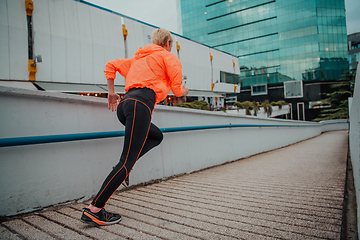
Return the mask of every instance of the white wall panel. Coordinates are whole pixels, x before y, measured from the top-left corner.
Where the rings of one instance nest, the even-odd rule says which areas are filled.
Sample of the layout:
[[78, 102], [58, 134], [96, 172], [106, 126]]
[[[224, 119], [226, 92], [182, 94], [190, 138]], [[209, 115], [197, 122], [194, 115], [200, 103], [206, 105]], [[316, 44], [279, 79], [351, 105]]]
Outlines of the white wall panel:
[[114, 59], [118, 59], [125, 58], [125, 47], [123, 37], [122, 26], [121, 21], [121, 17], [116, 15], [112, 15], [112, 20], [111, 20], [113, 25], [112, 26], [113, 39], [109, 39], [112, 40], [114, 42], [115, 50]]
[[[116, 59], [125, 58], [125, 52], [124, 41], [123, 37], [122, 30], [121, 16], [113, 14], [108, 13], [103, 11], [102, 15], [102, 19], [104, 39], [104, 49], [105, 47], [104, 56], [104, 61], [101, 65], [101, 78], [95, 79], [95, 83], [106, 84], [106, 80], [103, 71], [105, 70], [105, 66], [108, 61]], [[125, 83], [124, 78], [117, 73], [117, 79], [115, 83], [117, 85], [124, 85]]]
[[90, 7], [87, 5], [79, 3], [77, 8], [78, 12], [79, 29], [80, 37], [80, 56], [81, 60], [80, 65], [80, 78], [81, 76], [80, 83], [92, 83], [93, 75], [93, 59], [94, 57], [92, 43], [93, 45], [92, 35], [92, 31], [90, 23]]
[[24, 41], [24, 39], [27, 39], [27, 33], [23, 30], [14, 28], [10, 28], [9, 30], [10, 56], [9, 62], [10, 66], [10, 79], [13, 80], [27, 80], [29, 79], [28, 74], [29, 76], [28, 67], [28, 54], [27, 41]]
[[[105, 56], [106, 63], [107, 62], [114, 59], [120, 59], [125, 58], [125, 47], [123, 35], [122, 25], [121, 20], [121, 16], [111, 14], [112, 16], [112, 27], [113, 39], [109, 39], [109, 40], [114, 42], [114, 47], [115, 47], [111, 54], [113, 55], [109, 56], [111, 55]], [[125, 78], [120, 75], [121, 74], [117, 73], [115, 84], [116, 85], [125, 85]], [[105, 66], [104, 64], [104, 68], [105, 70]]]
[[211, 90], [211, 68], [210, 53], [209, 48], [197, 43], [196, 44], [192, 43], [194, 49], [192, 53], [196, 54], [196, 60], [197, 60], [194, 66], [195, 67], [194, 71], [197, 82], [196, 88], [203, 90]]
[[104, 66], [106, 62], [105, 58], [104, 35], [104, 31], [108, 30], [103, 29], [102, 16], [102, 14], [109, 14], [99, 9], [91, 7], [90, 10], [91, 26], [93, 42], [93, 67], [90, 71], [92, 70], [93, 78], [91, 83], [96, 83], [100, 80], [99, 79], [103, 80], [99, 82], [104, 82], [104, 77], [103, 70], [104, 72]]
[[51, 51], [52, 53], [51, 46], [51, 31], [50, 24], [49, 5], [49, 1], [45, 0], [33, 0], [35, 9], [33, 13], [33, 20], [34, 42], [34, 55], [41, 55], [43, 61], [37, 65], [36, 80], [41, 81], [52, 81], [51, 74], [52, 70]]
[[[105, 78], [103, 71], [104, 71], [106, 62], [105, 59], [104, 51], [105, 49], [103, 45], [95, 44], [93, 46], [94, 57], [93, 62], [93, 67], [92, 71], [93, 73], [92, 82], [90, 83], [97, 84], [102, 84], [106, 83]], [[91, 69], [88, 70], [91, 71]]]
[[0, 79], [10, 79], [10, 64], [9, 60], [10, 56], [9, 47], [9, 29], [8, 18], [7, 1], [5, 0], [0, 0], [0, 53]]
[[104, 34], [104, 42], [103, 42], [105, 49], [104, 55], [104, 59], [107, 63], [108, 60], [117, 59], [115, 58], [120, 57], [116, 55], [116, 48], [119, 47], [123, 39], [120, 35], [115, 33], [117, 32], [121, 32], [122, 31], [121, 24], [121, 19], [116, 17], [114, 14], [109, 14], [103, 13], [102, 16], [102, 22], [104, 31], [103, 36]]
[[25, 30], [27, 34], [27, 25], [25, 5], [24, 1], [20, 0], [7, 0], [7, 9], [9, 14], [8, 15], [8, 23], [11, 28], [16, 28], [21, 30]]
[[187, 86], [189, 89], [206, 90], [208, 91], [211, 90], [211, 66], [210, 57], [209, 52], [210, 54], [209, 48], [203, 45], [193, 42], [189, 40], [178, 37], [178, 41], [180, 46], [180, 59], [182, 63], [183, 67], [183, 74], [187, 76]]
[[[220, 71], [221, 70], [230, 73], [237, 73], [233, 70], [235, 70], [233, 67], [233, 61], [232, 63], [233, 58], [228, 55], [227, 55], [220, 51], [214, 50], [213, 49], [212, 53], [214, 57], [214, 69], [216, 69], [216, 71]], [[239, 71], [236, 72], [239, 73]]]
[[51, 75], [52, 81], [57, 82], [67, 82], [66, 73], [67, 60], [66, 55], [67, 51], [66, 46], [66, 33], [65, 26], [64, 5], [64, 1], [50, 0], [49, 2], [48, 0], [49, 6], [51, 41]]
[[234, 85], [232, 84], [224, 83], [220, 82], [216, 84], [215, 83], [214, 91], [221, 92], [233, 92], [234, 90]]
[[[93, 44], [103, 45], [104, 41], [103, 26], [102, 19], [102, 15], [104, 12], [103, 10], [96, 8], [88, 6], [87, 7], [89, 8], [90, 16], [90, 23], [88, 24], [91, 24], [91, 31], [93, 42]], [[110, 14], [106, 12], [105, 12], [105, 14]]]
[[7, 0], [0, 0], [0, 26], [3, 25], [7, 27], [9, 26], [8, 17]]
[[126, 41], [126, 44], [124, 42], [124, 46], [126, 45], [127, 53], [127, 57], [129, 58], [133, 57], [135, 53], [139, 46], [135, 43], [136, 39], [135, 26], [134, 28], [135, 22], [132, 20], [130, 20], [126, 18], [124, 18], [125, 29], [126, 28], [128, 32], [128, 33]]
[[117, 17], [118, 16], [113, 16], [113, 19], [116, 19], [116, 21], [113, 21], [114, 33], [113, 31], [114, 36], [114, 40], [113, 38], [115, 49], [116, 47], [116, 53], [115, 57], [120, 58], [124, 58], [125, 56], [125, 47], [123, 35], [122, 31], [121, 18]]
[[[142, 25], [142, 29], [143, 35], [142, 35], [144, 43], [142, 44], [147, 45], [152, 43], [152, 39], [151, 39], [153, 31], [157, 28], [154, 28], [154, 27], [147, 25]], [[176, 50], [176, 47], [175, 48]]]
[[51, 78], [53, 82], [67, 82], [66, 70], [67, 60], [66, 55], [67, 51], [66, 44], [66, 40], [64, 37], [56, 36], [52, 35], [51, 38]]
[[71, 82], [80, 83], [80, 66], [81, 62], [80, 47], [79, 24], [77, 12], [77, 2], [70, 0], [65, 0], [64, 3], [65, 28], [66, 36], [66, 74], [67, 82]]
[[128, 56], [129, 58], [134, 57], [134, 56], [136, 52], [140, 47], [144, 47], [146, 44], [144, 40], [144, 36], [143, 31], [142, 24], [136, 21], [129, 19], [125, 19], [125, 25], [128, 30], [127, 42], [128, 50]]
[[214, 84], [217, 81], [221, 82], [220, 81], [220, 73], [219, 68], [220, 70], [220, 65], [225, 65], [222, 63], [223, 59], [219, 56], [218, 52], [212, 49], [211, 51], [213, 56], [213, 64], [214, 74], [213, 79], [214, 77]]
[[10, 70], [10, 80], [28, 80], [28, 43], [27, 39], [28, 39], [27, 25], [25, 5], [24, 1], [18, 0], [7, 0], [7, 7], [8, 14], [9, 36], [9, 50], [10, 56], [9, 60]]
[[178, 37], [178, 42], [180, 46], [179, 57], [180, 60], [182, 64], [182, 69], [183, 75], [187, 77], [186, 82], [187, 80], [187, 82], [186, 86], [190, 89], [195, 89], [197, 84], [197, 81], [199, 81], [196, 76], [196, 68], [194, 68], [196, 62], [192, 62], [192, 60], [196, 57], [191, 57], [191, 55], [195, 55], [197, 53], [191, 52], [195, 50], [193, 49], [192, 48], [190, 43], [189, 45], [189, 41], [183, 40], [182, 38]]

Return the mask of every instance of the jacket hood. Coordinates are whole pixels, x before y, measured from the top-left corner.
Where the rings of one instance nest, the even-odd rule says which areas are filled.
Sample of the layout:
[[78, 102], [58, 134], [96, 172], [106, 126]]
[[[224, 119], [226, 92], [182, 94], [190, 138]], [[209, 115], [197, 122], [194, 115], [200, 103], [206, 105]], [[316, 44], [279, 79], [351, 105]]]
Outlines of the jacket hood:
[[155, 52], [162, 51], [166, 51], [165, 49], [158, 45], [154, 44], [150, 44], [140, 48], [139, 48], [135, 54], [135, 58], [138, 59], [143, 58]]

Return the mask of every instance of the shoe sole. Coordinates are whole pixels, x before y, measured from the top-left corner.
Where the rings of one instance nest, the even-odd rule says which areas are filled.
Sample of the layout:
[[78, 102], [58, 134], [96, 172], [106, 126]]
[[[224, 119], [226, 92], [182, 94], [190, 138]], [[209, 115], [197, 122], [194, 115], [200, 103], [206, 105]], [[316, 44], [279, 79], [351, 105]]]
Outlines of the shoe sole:
[[81, 219], [82, 222], [90, 225], [97, 226], [106, 226], [116, 224], [120, 222], [121, 220], [120, 218], [119, 220], [115, 222], [105, 223], [101, 222], [104, 224], [97, 224], [97, 223], [92, 221], [88, 221]]
[[85, 215], [92, 219], [91, 221], [87, 220], [81, 219], [82, 222], [92, 225], [97, 226], [104, 226], [116, 224], [120, 222], [122, 218], [119, 219], [119, 220], [111, 222], [104, 222], [97, 219], [95, 219], [89, 214], [85, 212], [84, 213]]

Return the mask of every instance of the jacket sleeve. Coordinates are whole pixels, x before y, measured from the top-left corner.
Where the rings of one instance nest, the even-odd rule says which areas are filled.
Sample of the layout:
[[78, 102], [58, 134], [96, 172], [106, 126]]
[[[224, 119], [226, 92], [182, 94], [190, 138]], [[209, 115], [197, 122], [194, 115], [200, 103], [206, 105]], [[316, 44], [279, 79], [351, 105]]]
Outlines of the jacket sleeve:
[[165, 57], [165, 63], [167, 74], [169, 78], [170, 82], [170, 86], [172, 90], [172, 91], [176, 97], [180, 97], [184, 94], [184, 89], [182, 87], [182, 81], [183, 77], [182, 72], [182, 66], [180, 61], [174, 54], [170, 53]]
[[126, 74], [127, 75], [132, 63], [134, 62], [135, 58], [130, 58], [132, 59], [118, 59], [110, 61], [106, 64], [105, 71], [104, 71], [106, 79], [115, 79], [116, 77], [116, 72], [119, 72], [122, 76], [126, 78]]

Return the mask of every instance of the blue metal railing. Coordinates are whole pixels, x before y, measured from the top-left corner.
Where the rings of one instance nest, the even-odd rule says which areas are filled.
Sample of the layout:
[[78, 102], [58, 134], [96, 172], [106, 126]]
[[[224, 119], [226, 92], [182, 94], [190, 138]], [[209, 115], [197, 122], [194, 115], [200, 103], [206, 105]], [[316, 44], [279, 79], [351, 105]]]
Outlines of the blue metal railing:
[[[48, 143], [63, 142], [85, 140], [97, 139], [106, 138], [119, 137], [124, 136], [125, 131], [112, 131], [110, 132], [98, 132], [86, 133], [66, 134], [56, 135], [34, 136], [22, 137], [4, 138], [0, 138], [0, 147], [20, 146], [24, 145], [43, 144]], [[226, 128], [249, 127], [258, 127], [262, 128], [273, 127], [279, 128], [280, 127], [317, 127], [322, 125], [316, 124], [310, 124], [302, 125], [304, 124], [288, 125], [264, 125], [242, 124], [230, 124], [226, 125], [218, 125], [196, 126], [181, 127], [159, 128], [164, 133], [176, 132], [189, 131], [200, 130], [217, 129]]]
[[269, 125], [249, 124], [229, 124], [227, 125], [217, 125], [197, 126], [180, 127], [168, 128], [161, 128], [160, 130], [165, 133], [168, 132], [174, 132], [189, 131], [200, 130], [213, 129], [228, 128], [247, 127], [301, 127], [316, 126], [320, 126], [316, 124], [308, 125], [303, 125], [299, 124], [295, 125]]

